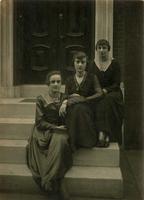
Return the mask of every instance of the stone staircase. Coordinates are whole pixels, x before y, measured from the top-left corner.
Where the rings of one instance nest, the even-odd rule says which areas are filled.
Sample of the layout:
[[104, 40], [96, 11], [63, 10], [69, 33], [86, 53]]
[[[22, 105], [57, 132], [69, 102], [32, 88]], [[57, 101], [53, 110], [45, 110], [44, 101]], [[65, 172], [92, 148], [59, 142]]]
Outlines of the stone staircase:
[[[16, 99], [0, 99], [0, 200], [20, 200], [18, 199], [25, 200], [29, 199], [42, 200], [50, 199], [46, 194], [42, 193], [38, 187], [35, 183], [29, 170], [26, 164], [26, 150], [27, 140], [31, 132], [32, 127], [34, 123], [35, 107], [35, 103], [31, 102], [23, 102], [23, 98], [18, 98]], [[111, 143], [109, 148], [103, 148], [81, 149], [73, 155], [74, 159], [74, 166], [66, 173], [63, 184], [64, 183], [67, 190], [71, 197], [71, 200], [81, 200], [83, 199], [88, 200], [114, 198], [118, 199], [122, 198], [123, 194], [123, 180], [121, 172], [119, 165], [120, 160], [120, 151], [117, 143]]]

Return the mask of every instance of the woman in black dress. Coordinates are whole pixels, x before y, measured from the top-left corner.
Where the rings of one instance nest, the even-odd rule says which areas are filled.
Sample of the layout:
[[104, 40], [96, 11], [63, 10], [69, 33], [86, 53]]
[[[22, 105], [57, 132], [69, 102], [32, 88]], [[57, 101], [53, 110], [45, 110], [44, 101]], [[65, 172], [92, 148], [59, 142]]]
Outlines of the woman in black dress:
[[[117, 141], [121, 144], [121, 130], [123, 119], [123, 112], [124, 108], [123, 103], [123, 97], [122, 92], [120, 88], [121, 76], [121, 72], [119, 64], [116, 60], [112, 58], [110, 50], [110, 45], [108, 41], [104, 39], [102, 39], [97, 42], [96, 47], [96, 55], [95, 62], [88, 68], [89, 72], [93, 73], [93, 74], [97, 75], [99, 81], [103, 91], [104, 96], [103, 100], [99, 102], [96, 113], [96, 117], [95, 117], [97, 124], [101, 125], [101, 118], [103, 122], [104, 117], [107, 124], [110, 140]], [[100, 145], [105, 145], [106, 141], [104, 140], [107, 138], [105, 134], [102, 134], [98, 137], [100, 137]]]
[[54, 193], [59, 191], [60, 183], [66, 172], [72, 165], [72, 156], [70, 147], [68, 141], [68, 136], [64, 128], [63, 123], [63, 119], [59, 115], [59, 109], [61, 104], [65, 97], [64, 94], [60, 93], [61, 81], [61, 75], [59, 71], [53, 71], [47, 75], [46, 82], [48, 86], [48, 92], [37, 97], [36, 106], [36, 111], [35, 124], [32, 133], [31, 137], [30, 137], [27, 149], [27, 159], [28, 165], [30, 169], [35, 180], [43, 190]]
[[74, 59], [75, 75], [71, 76], [66, 82], [66, 87], [65, 91], [68, 97], [68, 99], [64, 101], [62, 105], [62, 109], [66, 110], [66, 126], [67, 126], [70, 139], [71, 146], [73, 150], [73, 151], [79, 147], [85, 147], [89, 148], [95, 146], [96, 146], [97, 140], [97, 128], [95, 123], [94, 122], [94, 117], [92, 109], [96, 102], [99, 101], [102, 96], [102, 91], [98, 80], [96, 76], [92, 74], [90, 74], [85, 71], [87, 64], [87, 57], [85, 53], [83, 52], [77, 52], [74, 56], [73, 61]]

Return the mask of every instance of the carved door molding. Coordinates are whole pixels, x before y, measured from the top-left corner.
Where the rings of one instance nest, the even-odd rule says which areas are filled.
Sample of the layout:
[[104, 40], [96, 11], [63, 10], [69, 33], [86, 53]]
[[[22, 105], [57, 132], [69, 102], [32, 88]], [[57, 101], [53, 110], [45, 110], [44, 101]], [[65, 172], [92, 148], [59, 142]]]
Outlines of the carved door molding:
[[21, 82], [25, 84], [43, 84], [45, 79], [46, 73], [52, 70], [57, 69], [61, 71], [64, 79], [73, 72], [73, 65], [72, 61], [73, 53], [78, 50], [84, 50], [88, 55], [91, 60], [93, 55], [92, 51], [94, 50], [94, 29], [95, 31], [94, 22], [95, 15], [94, 11], [95, 7], [94, 5], [94, 1], [89, 1], [77, 0], [73, 1], [69, 0], [65, 1], [60, 0], [54, 1], [47, 0], [43, 1], [36, 0], [30, 1], [23, 1], [15, 0], [15, 18], [14, 18], [16, 26], [15, 31], [15, 44], [17, 51], [15, 51], [15, 84]]

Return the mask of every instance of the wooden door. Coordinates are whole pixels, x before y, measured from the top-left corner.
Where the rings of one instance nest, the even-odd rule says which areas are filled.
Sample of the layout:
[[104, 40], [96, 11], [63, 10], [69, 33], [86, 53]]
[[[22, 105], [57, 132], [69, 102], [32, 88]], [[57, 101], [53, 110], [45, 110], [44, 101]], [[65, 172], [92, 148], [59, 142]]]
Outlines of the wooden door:
[[15, 71], [14, 76], [15, 84], [23, 83], [26, 84], [43, 84], [47, 73], [52, 70], [60, 70], [62, 73], [64, 81], [66, 77], [73, 72], [73, 68], [72, 59], [73, 53], [78, 50], [83, 50], [87, 53], [90, 58], [92, 58], [94, 50], [94, 1], [78, 0], [58, 0], [54, 1], [46, 0], [41, 1], [39, 0], [24, 1], [15, 0], [15, 42]]

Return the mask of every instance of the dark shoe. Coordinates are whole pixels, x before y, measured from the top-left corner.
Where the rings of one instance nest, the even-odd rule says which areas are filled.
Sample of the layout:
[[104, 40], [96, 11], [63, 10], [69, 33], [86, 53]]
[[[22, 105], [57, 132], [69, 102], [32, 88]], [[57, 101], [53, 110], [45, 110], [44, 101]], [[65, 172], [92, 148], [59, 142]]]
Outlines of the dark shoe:
[[105, 147], [109, 147], [110, 143], [110, 140], [108, 134], [105, 139]]
[[65, 184], [63, 180], [62, 179], [59, 193], [60, 200], [70, 200], [70, 197], [68, 192], [65, 186]]

